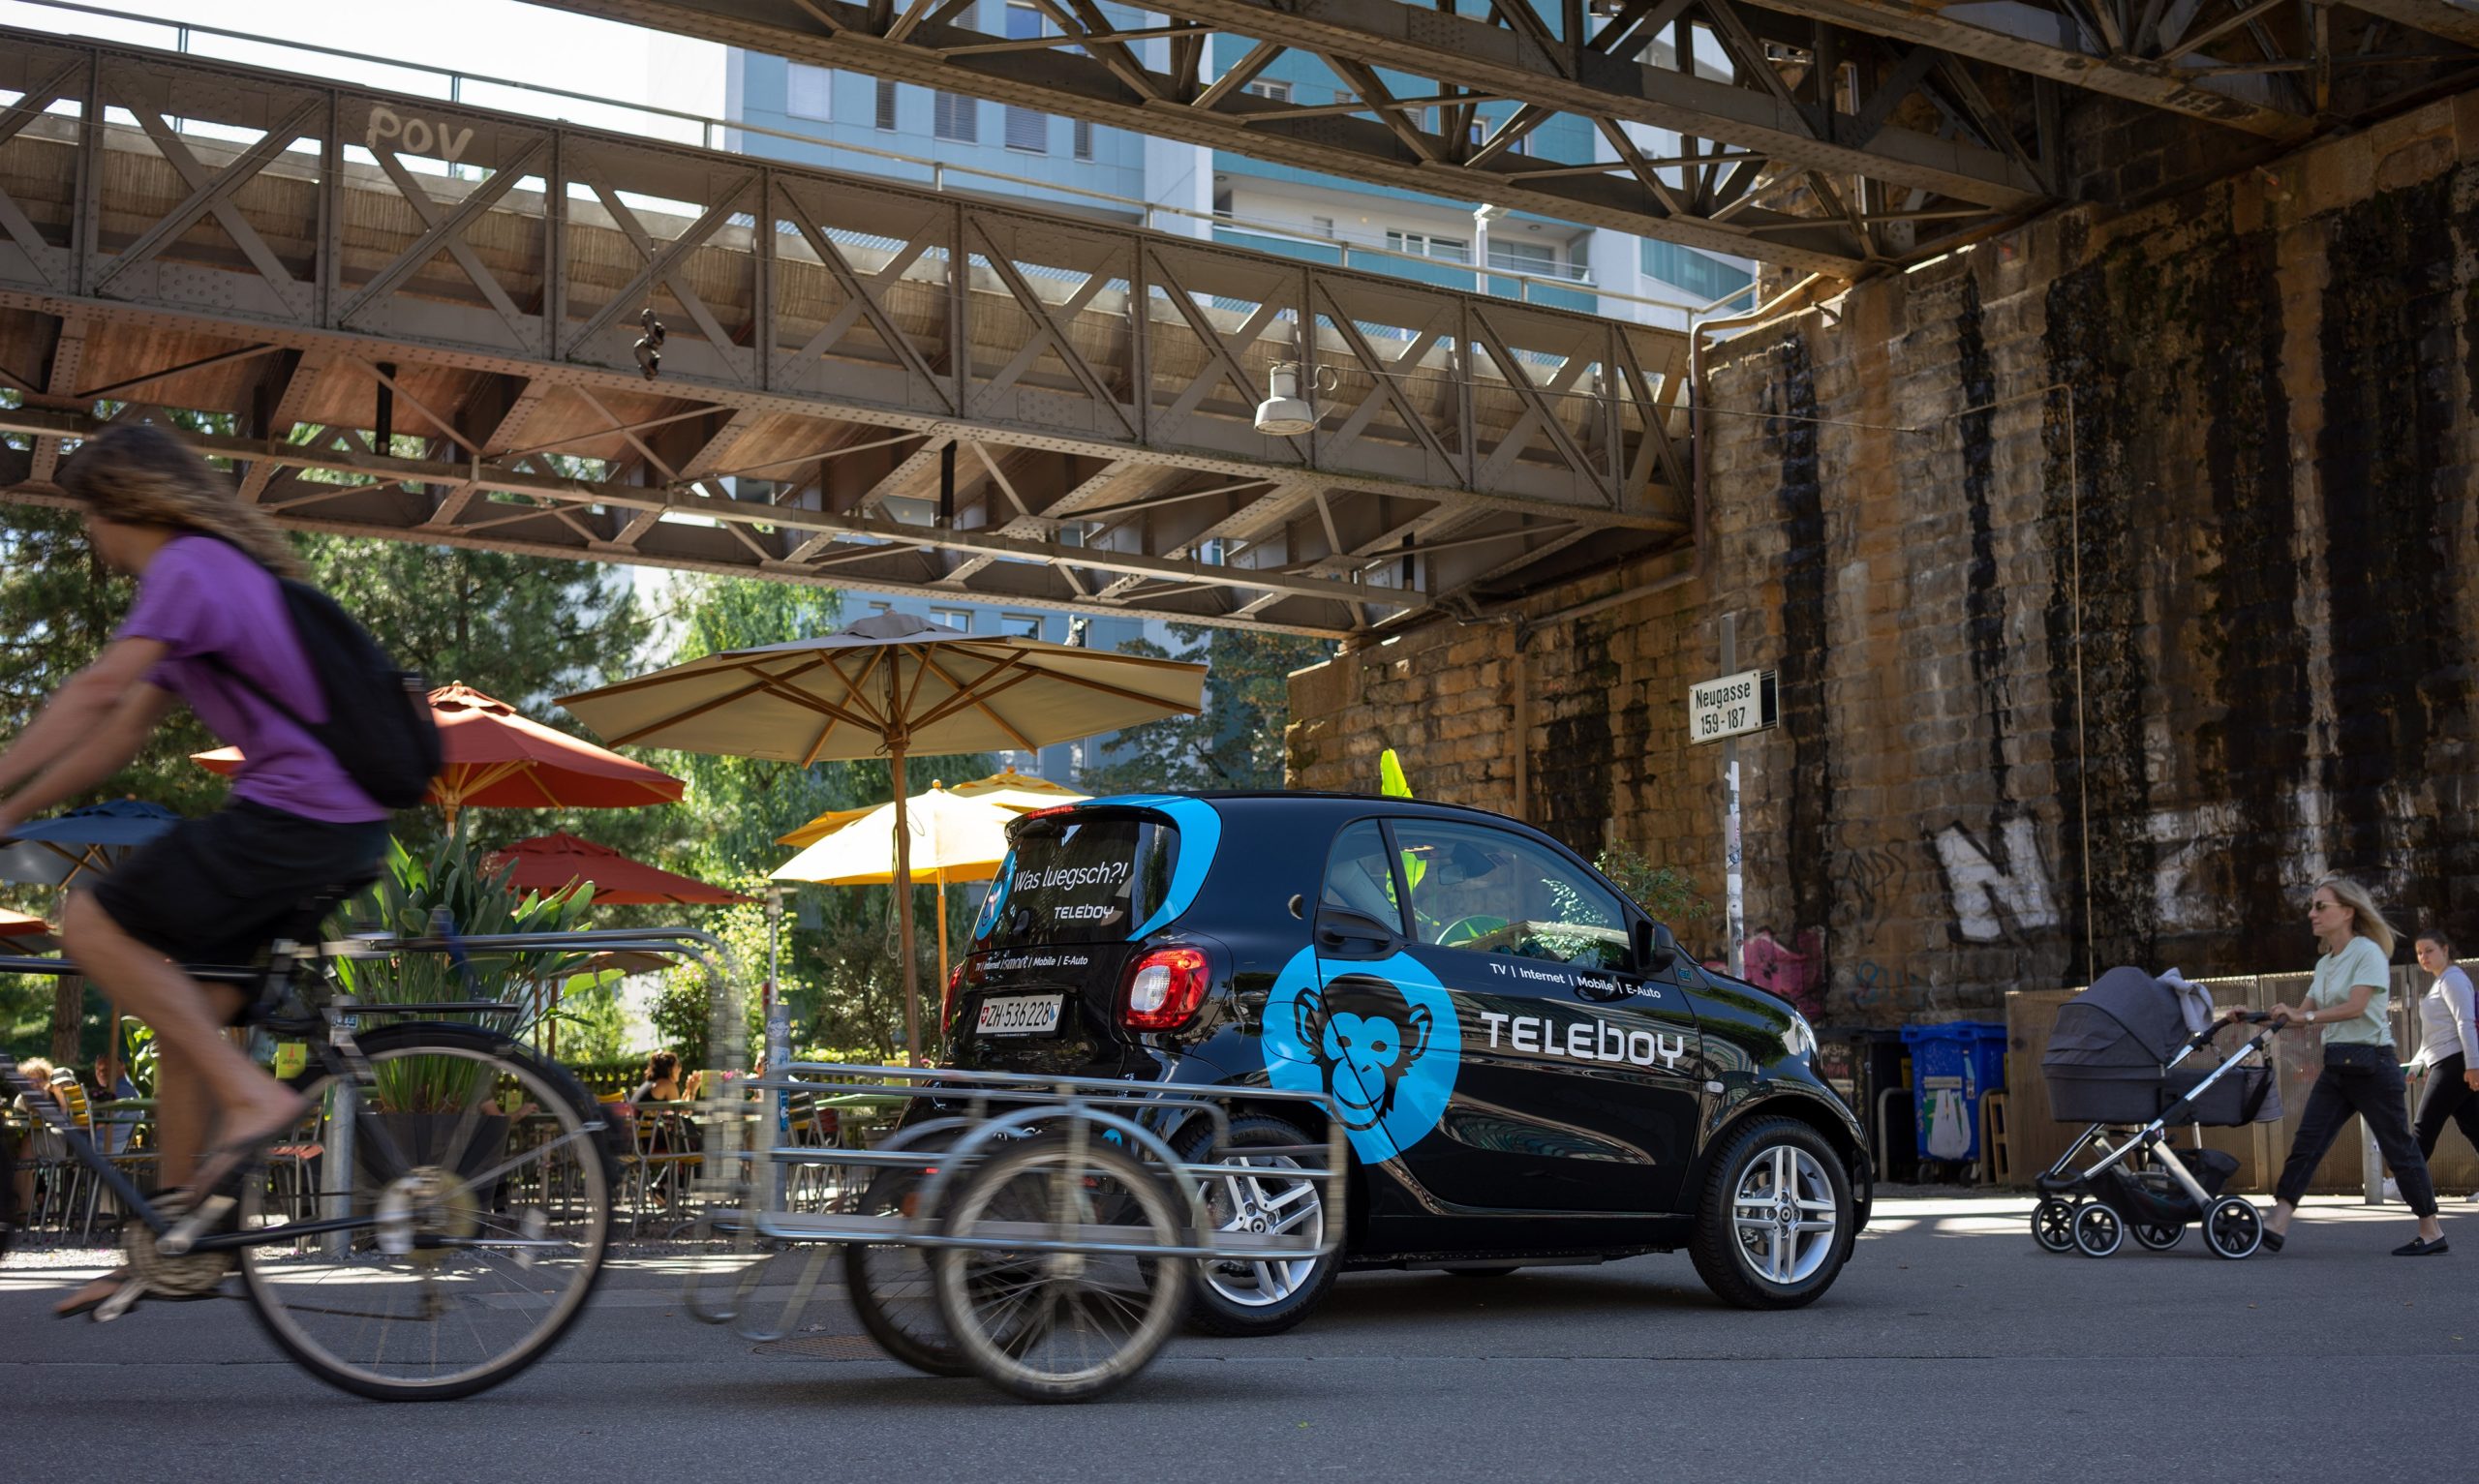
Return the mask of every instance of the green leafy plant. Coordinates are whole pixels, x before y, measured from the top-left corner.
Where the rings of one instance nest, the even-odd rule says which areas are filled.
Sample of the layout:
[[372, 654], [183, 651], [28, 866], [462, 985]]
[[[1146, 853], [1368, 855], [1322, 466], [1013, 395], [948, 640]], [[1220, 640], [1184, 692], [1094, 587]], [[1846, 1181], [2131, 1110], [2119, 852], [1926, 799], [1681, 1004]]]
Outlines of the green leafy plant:
[[[375, 905], [379, 927], [406, 939], [430, 936], [437, 922], [462, 938], [569, 930], [581, 923], [592, 903], [590, 886], [555, 896], [513, 891], [505, 872], [485, 872], [460, 827], [419, 856], [392, 839], [386, 870], [357, 918]], [[406, 1007], [495, 998], [512, 1003], [496, 1027], [514, 1038], [526, 1035], [542, 1015], [534, 985], [574, 972], [583, 954], [538, 952], [471, 954], [461, 968], [447, 954], [428, 952], [338, 961], [337, 972], [345, 988], [362, 1002]], [[407, 1057], [380, 1064], [376, 1086], [383, 1112], [427, 1112], [460, 1109], [473, 1102], [483, 1064], [444, 1057]]]
[[1602, 851], [1593, 864], [1654, 919], [1674, 928], [1699, 921], [1712, 911], [1711, 903], [1700, 895], [1691, 876], [1669, 864], [1654, 863], [1625, 843], [1612, 843]]

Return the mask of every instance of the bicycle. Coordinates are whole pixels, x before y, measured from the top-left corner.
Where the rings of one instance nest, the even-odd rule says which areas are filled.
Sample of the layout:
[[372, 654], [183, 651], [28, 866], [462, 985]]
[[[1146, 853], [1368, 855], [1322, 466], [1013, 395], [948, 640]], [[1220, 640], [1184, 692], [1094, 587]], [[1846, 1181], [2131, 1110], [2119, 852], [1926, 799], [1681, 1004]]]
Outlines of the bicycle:
[[[338, 898], [330, 893], [273, 944], [264, 966], [191, 968], [194, 978], [258, 989], [238, 1024], [304, 1045], [303, 1065], [286, 1081], [319, 1108], [320, 1137], [277, 1154], [319, 1171], [316, 1210], [278, 1211], [258, 1159], [236, 1196], [150, 1198], [43, 1096], [26, 1101], [125, 1210], [122, 1244], [131, 1276], [92, 1316], [110, 1322], [145, 1297], [208, 1296], [237, 1263], [243, 1295], [275, 1344], [323, 1381], [372, 1400], [449, 1400], [505, 1382], [550, 1350], [580, 1315], [598, 1279], [608, 1241], [618, 1166], [597, 1103], [566, 1071], [486, 1025], [403, 1017], [435, 1015], [507, 1016], [517, 1006], [486, 998], [401, 1007], [359, 1003], [335, 983], [328, 960], [388, 954], [446, 953], [474, 983], [469, 953], [553, 949], [698, 952], [711, 936], [671, 929], [317, 941], [318, 924]], [[74, 973], [62, 959], [0, 957], [0, 974]], [[0, 1063], [0, 1102], [37, 1089]], [[14, 1222], [8, 1180], [0, 1180], [0, 1253]]]

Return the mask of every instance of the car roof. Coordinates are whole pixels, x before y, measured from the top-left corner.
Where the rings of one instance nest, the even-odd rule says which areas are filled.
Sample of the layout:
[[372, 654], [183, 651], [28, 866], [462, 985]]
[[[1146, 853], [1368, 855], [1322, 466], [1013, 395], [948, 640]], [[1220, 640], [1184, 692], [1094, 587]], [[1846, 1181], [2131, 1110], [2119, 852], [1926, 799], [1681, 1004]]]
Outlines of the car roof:
[[1105, 805], [1145, 806], [1142, 801], [1149, 797], [1172, 797], [1193, 799], [1220, 806], [1256, 803], [1316, 807], [1337, 810], [1345, 806], [1376, 806], [1392, 812], [1427, 814], [1468, 818], [1543, 833], [1537, 827], [1491, 810], [1438, 801], [1379, 794], [1332, 791], [1270, 789], [1234, 789], [1182, 792], [1173, 795], [1135, 795], [1104, 796], [1056, 807], [1079, 808]]

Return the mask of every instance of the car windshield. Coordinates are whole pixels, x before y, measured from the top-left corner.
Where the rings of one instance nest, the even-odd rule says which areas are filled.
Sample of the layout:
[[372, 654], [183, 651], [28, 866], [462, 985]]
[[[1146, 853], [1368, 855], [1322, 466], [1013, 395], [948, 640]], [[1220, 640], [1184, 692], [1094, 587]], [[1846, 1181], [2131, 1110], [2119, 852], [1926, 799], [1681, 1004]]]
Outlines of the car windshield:
[[1081, 816], [1072, 812], [1030, 821], [1017, 830], [1012, 873], [991, 889], [1001, 895], [995, 917], [985, 910], [983, 929], [973, 944], [975, 952], [1066, 942], [1121, 941], [1150, 915], [1166, 894], [1177, 859], [1178, 833], [1171, 824], [1140, 815]]

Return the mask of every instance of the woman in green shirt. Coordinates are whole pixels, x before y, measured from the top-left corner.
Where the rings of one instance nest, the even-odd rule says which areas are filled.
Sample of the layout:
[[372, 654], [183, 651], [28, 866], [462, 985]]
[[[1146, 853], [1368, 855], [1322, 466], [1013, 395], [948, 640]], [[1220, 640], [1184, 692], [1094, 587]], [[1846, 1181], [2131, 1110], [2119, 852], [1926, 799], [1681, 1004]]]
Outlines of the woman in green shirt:
[[2263, 1247], [2278, 1252], [2314, 1169], [2336, 1141], [2352, 1111], [2362, 1116], [2395, 1172], [2403, 1198], [2419, 1219], [2418, 1239], [2393, 1251], [2397, 1257], [2438, 1255], [2447, 1252], [2429, 1169], [2408, 1126], [2405, 1085], [2390, 1029], [2388, 962], [2396, 935], [2362, 886], [2336, 876], [2316, 886], [2310, 904], [2310, 924], [2322, 950], [2309, 992], [2299, 1006], [2276, 1005], [2270, 1011], [2278, 1022], [2322, 1028], [2324, 1067], [2310, 1096], [2277, 1189], [2277, 1207], [2267, 1222]]

